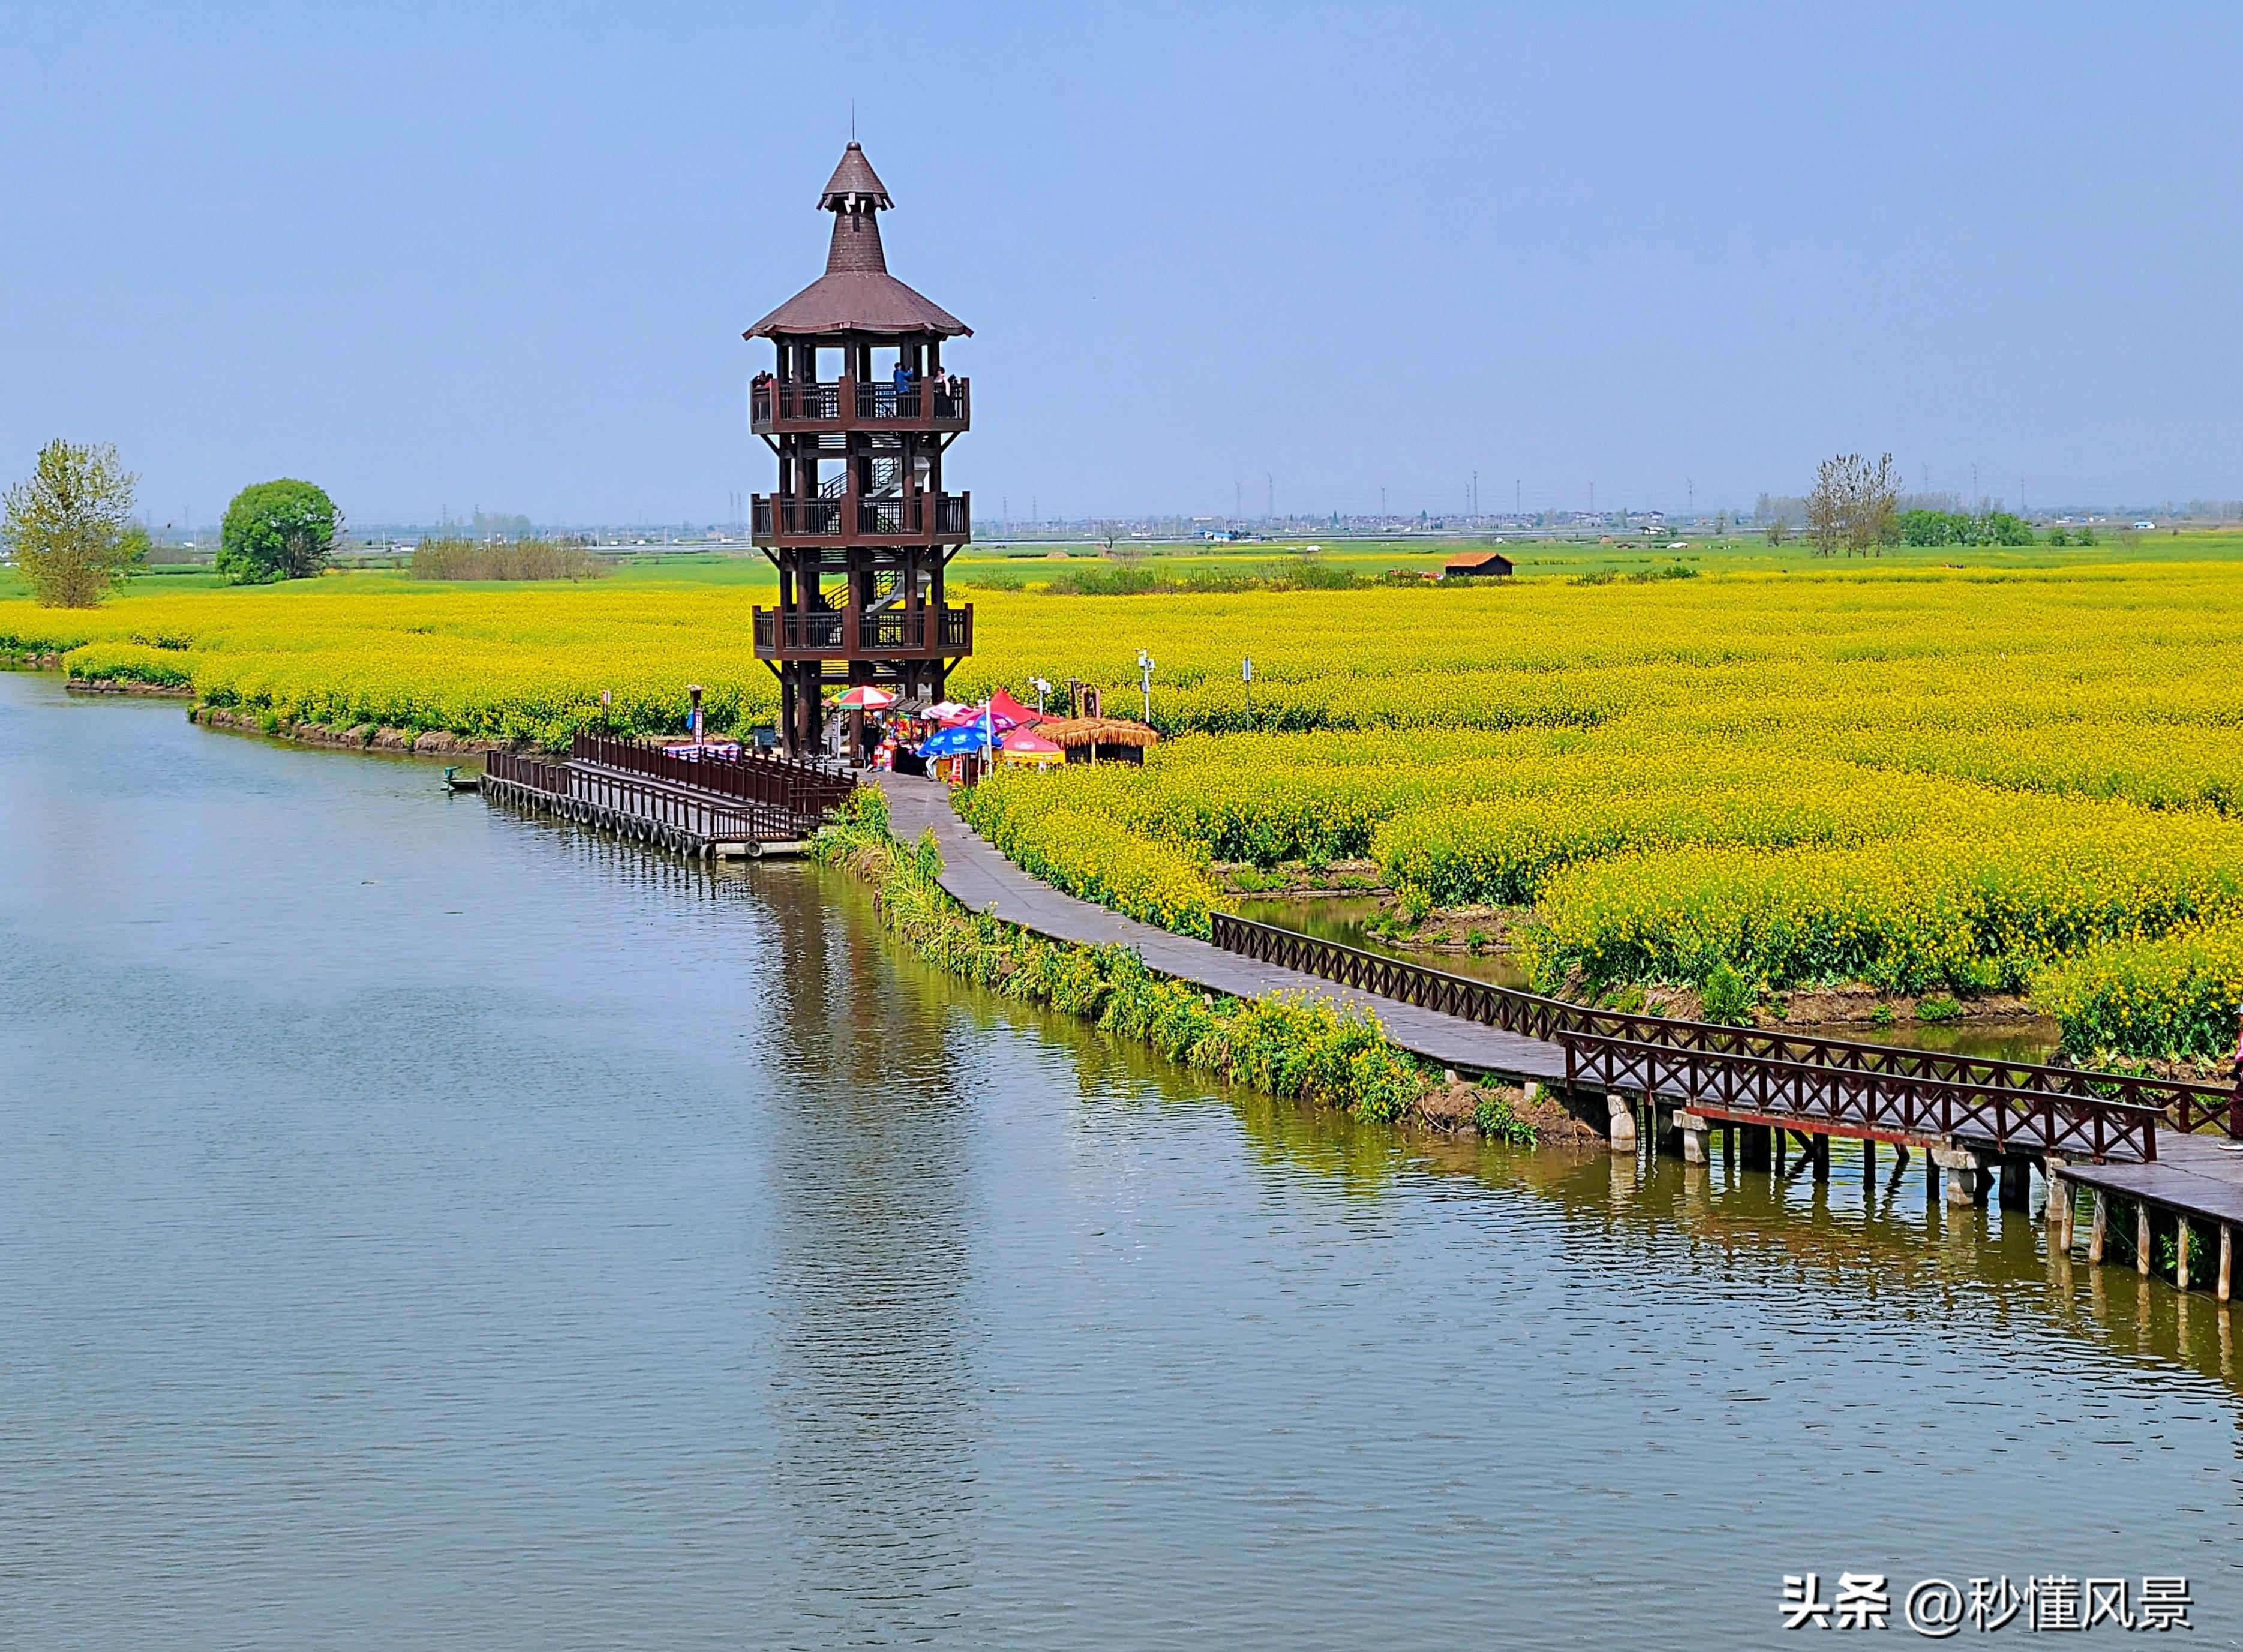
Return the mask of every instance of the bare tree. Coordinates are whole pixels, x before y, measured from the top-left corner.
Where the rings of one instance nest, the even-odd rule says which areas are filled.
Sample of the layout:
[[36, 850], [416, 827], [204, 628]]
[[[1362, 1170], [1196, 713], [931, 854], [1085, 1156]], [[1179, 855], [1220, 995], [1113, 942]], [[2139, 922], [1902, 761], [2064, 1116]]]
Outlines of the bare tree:
[[1890, 453], [1886, 453], [1873, 465], [1857, 464], [1849, 527], [1849, 551], [1864, 556], [1881, 553], [1883, 547], [1897, 540], [1897, 482]]
[[1842, 550], [1849, 556], [1878, 553], [1895, 538], [1897, 526], [1897, 485], [1890, 454], [1884, 455], [1873, 463], [1857, 453], [1835, 456], [1819, 465], [1815, 485], [1807, 502], [1808, 529], [1820, 555], [1832, 556]]

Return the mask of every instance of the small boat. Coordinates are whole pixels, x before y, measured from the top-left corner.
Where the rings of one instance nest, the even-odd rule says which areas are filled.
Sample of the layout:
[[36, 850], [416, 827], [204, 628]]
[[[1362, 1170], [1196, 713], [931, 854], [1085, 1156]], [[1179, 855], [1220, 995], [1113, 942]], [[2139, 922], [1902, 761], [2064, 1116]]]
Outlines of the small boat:
[[480, 774], [461, 776], [458, 765], [446, 765], [443, 772], [444, 783], [448, 792], [479, 792], [481, 780]]

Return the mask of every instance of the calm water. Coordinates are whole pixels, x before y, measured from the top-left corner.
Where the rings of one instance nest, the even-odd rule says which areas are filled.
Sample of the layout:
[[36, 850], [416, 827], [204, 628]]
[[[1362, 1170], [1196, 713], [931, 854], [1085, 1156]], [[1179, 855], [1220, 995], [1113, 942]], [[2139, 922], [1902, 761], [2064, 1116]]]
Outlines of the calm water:
[[2235, 1645], [2243, 1619], [2243, 1483], [2226, 1316], [2125, 1274], [2050, 1263], [2027, 1223], [1927, 1210], [1920, 1181], [1867, 1201], [1851, 1165], [1829, 1187], [1404, 1139], [1209, 1089], [1078, 1028], [960, 988], [898, 956], [852, 887], [797, 866], [718, 875], [437, 791], [434, 769], [203, 733], [163, 703], [67, 704], [51, 679], [0, 678], [0, 1644], [31, 1648], [1366, 1647], [1774, 1645], [1783, 1571], [1931, 1575], [2186, 1573], [2203, 1645]]

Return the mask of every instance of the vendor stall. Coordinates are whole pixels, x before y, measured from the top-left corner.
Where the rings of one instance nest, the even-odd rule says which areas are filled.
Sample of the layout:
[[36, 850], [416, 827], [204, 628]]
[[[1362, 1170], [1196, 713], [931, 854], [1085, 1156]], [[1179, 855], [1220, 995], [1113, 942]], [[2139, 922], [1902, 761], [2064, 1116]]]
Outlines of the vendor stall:
[[1142, 763], [1145, 750], [1159, 741], [1158, 732], [1143, 723], [1128, 719], [1098, 717], [1044, 721], [1036, 725], [1035, 734], [1061, 747], [1068, 762], [1114, 762]]

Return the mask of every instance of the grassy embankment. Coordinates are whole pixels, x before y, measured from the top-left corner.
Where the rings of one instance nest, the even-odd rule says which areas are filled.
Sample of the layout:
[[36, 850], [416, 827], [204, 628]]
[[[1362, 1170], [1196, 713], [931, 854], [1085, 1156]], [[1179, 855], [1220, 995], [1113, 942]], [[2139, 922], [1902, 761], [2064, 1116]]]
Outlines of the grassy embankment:
[[[960, 977], [1014, 998], [1083, 1017], [1118, 1036], [1148, 1045], [1169, 1059], [1278, 1096], [1339, 1108], [1367, 1118], [1391, 1121], [1414, 1116], [1441, 1123], [1459, 1122], [1429, 1100], [1454, 1101], [1434, 1072], [1386, 1040], [1375, 1017], [1317, 999], [1283, 994], [1249, 1000], [1215, 995], [1191, 983], [1155, 975], [1128, 948], [1054, 943], [989, 915], [968, 913], [940, 887], [940, 854], [931, 833], [908, 847], [893, 839], [885, 797], [868, 787], [857, 792], [839, 819], [821, 831], [814, 848], [821, 861], [846, 868], [873, 886], [882, 921], [919, 955]], [[1500, 1092], [1487, 1089], [1467, 1097], [1471, 1122], [1484, 1134], [1525, 1146], [1536, 1136]]]

